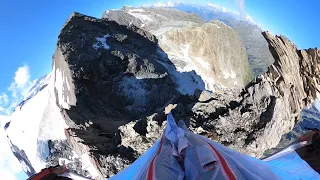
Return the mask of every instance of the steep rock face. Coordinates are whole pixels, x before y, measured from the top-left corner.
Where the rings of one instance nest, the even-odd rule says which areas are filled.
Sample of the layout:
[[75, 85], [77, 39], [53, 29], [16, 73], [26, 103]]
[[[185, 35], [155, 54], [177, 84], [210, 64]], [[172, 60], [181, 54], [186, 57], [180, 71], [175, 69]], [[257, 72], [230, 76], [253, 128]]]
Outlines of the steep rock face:
[[[99, 164], [103, 164], [104, 168], [111, 172], [112, 166], [116, 166], [114, 162], [117, 156], [108, 157], [109, 154], [119, 153], [128, 156], [127, 150], [117, 146], [119, 141], [115, 135], [119, 126], [152, 113], [163, 106], [178, 94], [175, 88], [175, 84], [171, 79], [166, 70], [156, 59], [163, 59], [163, 57], [158, 57], [160, 49], [158, 48], [156, 38], [150, 34], [133, 26], [121, 26], [115, 22], [96, 19], [76, 13], [73, 13], [63, 28], [59, 37], [57, 45], [57, 49], [53, 58], [55, 79], [55, 90], [57, 98], [57, 103], [62, 109], [62, 113], [67, 123], [70, 128], [66, 132], [68, 141], [76, 152], [81, 155], [89, 152], [94, 152], [91, 161], [102, 174], [108, 176], [113, 175], [104, 171]], [[123, 161], [133, 162], [134, 156], [125, 158], [125, 156]], [[103, 163], [99, 161], [108, 161], [109, 164]]]
[[174, 8], [184, 11], [198, 14], [203, 20], [208, 21], [218, 20], [226, 24], [238, 33], [247, 51], [249, 59], [249, 62], [255, 77], [266, 72], [268, 68], [274, 61], [274, 59], [269, 50], [267, 42], [261, 33], [262, 29], [249, 18], [245, 18], [237, 13], [233, 12], [221, 7], [213, 5], [199, 5], [195, 6], [187, 3], [179, 3], [174, 6]]
[[[196, 87], [203, 90], [205, 89], [214, 91], [216, 86], [221, 87], [235, 88], [244, 87], [252, 78], [252, 72], [248, 61], [248, 57], [245, 48], [242, 43], [240, 38], [235, 31], [228, 26], [218, 21], [204, 23], [199, 16], [174, 9], [160, 8], [132, 8], [126, 7], [120, 10], [105, 11], [103, 18], [114, 20], [121, 24], [133, 24], [143, 29], [147, 30], [158, 37], [160, 46], [169, 57], [172, 63], [176, 66], [178, 71], [183, 72], [188, 72], [193, 70], [201, 77], [205, 84], [205, 87]], [[183, 94], [193, 94], [195, 87], [192, 92], [188, 92], [182, 91]], [[131, 17], [124, 19], [121, 17]]]
[[[62, 30], [58, 41], [56, 53], [54, 55], [54, 70], [57, 75], [63, 74], [62, 87], [60, 89], [61, 80], [56, 78], [56, 89], [59, 98], [59, 104], [64, 108], [69, 109], [68, 105], [63, 107], [63, 103], [74, 105], [85, 97], [94, 94], [95, 97], [90, 96], [91, 99], [98, 99], [93, 101], [97, 107], [102, 107], [107, 104], [115, 109], [127, 109], [127, 113], [132, 114], [132, 112], [146, 112], [151, 111], [160, 106], [175, 93], [174, 85], [163, 66], [155, 60], [157, 55], [157, 40], [150, 34], [134, 27], [119, 26], [116, 22], [104, 21], [77, 14], [73, 14], [68, 21]], [[161, 96], [154, 97], [153, 91], [160, 93]], [[150, 106], [146, 106], [151, 100], [157, 102]], [[112, 104], [103, 101], [107, 99], [114, 103]], [[67, 100], [67, 102], [60, 102], [60, 101]], [[87, 110], [82, 111], [84, 114]], [[161, 86], [153, 86], [158, 84]]]
[[[283, 36], [278, 36], [274, 37], [267, 32], [263, 34], [272, 48], [270, 50], [274, 57], [283, 61], [277, 62], [287, 68], [283, 68], [281, 72], [276, 69], [272, 73], [276, 76], [280, 73], [285, 74], [283, 75], [284, 80], [288, 81], [290, 80], [289, 84], [299, 85], [295, 91], [301, 95], [306, 92], [306, 98], [302, 100], [304, 100], [304, 104], [308, 104], [316, 98], [320, 96], [320, 86], [319, 88], [320, 80], [320, 68], [319, 61], [320, 51], [316, 48], [312, 49], [312, 48], [304, 50], [298, 50], [296, 46]], [[292, 63], [293, 59], [299, 63]], [[302, 102], [298, 103], [301, 104]]]
[[[168, 31], [161, 39], [161, 46], [170, 56], [175, 57], [172, 61], [178, 61], [175, 59], [183, 60], [187, 62], [191, 60], [193, 68], [195, 68], [205, 82], [210, 85], [216, 84], [222, 87], [232, 88], [237, 87], [244, 87], [251, 79], [251, 70], [248, 61], [248, 57], [245, 49], [237, 33], [228, 26], [218, 21], [213, 21], [194, 28], [185, 28]], [[212, 90], [215, 88], [210, 86], [205, 89]], [[172, 52], [178, 52], [183, 51], [177, 55]], [[192, 67], [185, 67], [186, 69]], [[175, 62], [176, 64], [180, 62]]]

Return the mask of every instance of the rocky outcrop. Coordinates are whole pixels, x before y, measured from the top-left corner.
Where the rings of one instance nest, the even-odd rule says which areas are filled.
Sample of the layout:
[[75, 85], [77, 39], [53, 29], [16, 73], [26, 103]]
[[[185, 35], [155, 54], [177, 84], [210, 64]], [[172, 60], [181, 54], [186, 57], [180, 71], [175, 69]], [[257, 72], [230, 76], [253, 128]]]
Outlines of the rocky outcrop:
[[104, 176], [111, 176], [115, 165], [122, 163], [117, 160], [118, 155], [108, 156], [112, 154], [123, 154], [122, 160], [128, 164], [134, 160], [134, 156], [130, 156], [131, 149], [119, 147], [119, 137], [115, 136], [118, 131], [118, 127], [129, 122], [152, 114], [158, 109], [164, 107], [173, 98], [178, 95], [174, 83], [165, 68], [156, 60], [164, 57], [159, 57], [159, 50], [156, 37], [134, 26], [121, 26], [115, 22], [97, 19], [79, 14], [73, 13], [63, 28], [59, 36], [56, 53], [53, 58], [55, 83], [55, 90], [58, 103], [62, 109], [62, 113], [69, 128], [66, 132], [69, 143], [79, 156], [89, 152], [94, 153], [90, 160]]
[[305, 93], [304, 97], [303, 102], [295, 103], [300, 104], [310, 105], [313, 100], [317, 97], [319, 98], [320, 96], [320, 59], [319, 60], [320, 53], [319, 49], [315, 48], [314, 49], [298, 50], [296, 46], [292, 43], [284, 36], [279, 36], [273, 37], [270, 33], [266, 32], [263, 34], [267, 40], [270, 45], [270, 50], [274, 57], [283, 61], [275, 62], [287, 68], [280, 69], [283, 71], [277, 71], [277, 69], [274, 69], [275, 72], [271, 72], [276, 76], [281, 73], [284, 77], [283, 78], [288, 81], [291, 78], [290, 84], [296, 85], [299, 84], [298, 88], [294, 91], [301, 94]]
[[195, 86], [191, 92], [185, 91], [180, 91], [181, 93], [192, 95], [196, 88], [215, 91], [216, 87], [241, 88], [245, 86], [252, 78], [252, 71], [249, 64], [246, 50], [238, 34], [230, 27], [219, 21], [214, 21], [205, 23], [198, 15], [188, 13], [174, 9], [164, 8], [147, 8], [143, 7], [137, 8], [125, 7], [120, 10], [109, 10], [104, 13], [103, 18], [110, 19], [125, 25], [133, 24], [154, 34], [159, 40], [159, 45], [168, 56], [170, 60], [175, 66], [179, 72], [186, 72], [194, 70], [201, 77], [204, 82], [205, 86]]

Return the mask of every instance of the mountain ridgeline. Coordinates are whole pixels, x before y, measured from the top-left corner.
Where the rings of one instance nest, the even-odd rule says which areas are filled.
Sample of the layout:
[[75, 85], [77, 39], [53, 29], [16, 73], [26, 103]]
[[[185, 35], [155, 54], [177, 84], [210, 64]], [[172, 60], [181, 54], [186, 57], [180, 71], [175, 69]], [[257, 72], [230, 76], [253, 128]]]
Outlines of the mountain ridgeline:
[[[205, 84], [205, 89], [215, 91], [215, 86], [232, 88], [236, 87], [241, 88], [245, 86], [252, 78], [252, 71], [248, 61], [248, 56], [245, 48], [238, 34], [230, 27], [219, 21], [205, 22], [197, 14], [190, 14], [179, 10], [162, 8], [135, 8], [125, 7], [120, 10], [109, 10], [104, 13], [103, 18], [116, 21], [120, 24], [127, 25], [134, 25], [155, 35], [159, 40], [159, 45], [168, 56], [171, 61], [176, 66], [177, 70], [181, 72], [194, 70], [201, 77]], [[204, 90], [201, 86], [200, 89]]]
[[[170, 109], [177, 120], [184, 120], [192, 131], [217, 141], [235, 150], [257, 157], [262, 157], [266, 150], [276, 147], [284, 134], [290, 132], [298, 121], [301, 110], [306, 107], [310, 107], [315, 99], [320, 97], [320, 51], [316, 49], [300, 50], [284, 36], [274, 36], [268, 32], [262, 33], [268, 45], [274, 61], [266, 72], [255, 77], [252, 72], [253, 67], [246, 50], [249, 43], [244, 43], [242, 37], [231, 27], [220, 21], [204, 21], [197, 15], [170, 8], [133, 8], [125, 7], [120, 10], [109, 10], [105, 12], [102, 20], [77, 13], [73, 13], [63, 27], [58, 38], [57, 47], [53, 57], [53, 70], [41, 90], [18, 107], [12, 116], [11, 123], [7, 130], [11, 145], [17, 149], [14, 153], [22, 164], [27, 164], [28, 174], [41, 170], [41, 166], [64, 164], [79, 174], [97, 179], [109, 178], [129, 165], [149, 148], [160, 136], [166, 124], [166, 114]], [[37, 102], [42, 102], [44, 107], [36, 112], [28, 115], [29, 120], [35, 122], [35, 129], [23, 129], [19, 124], [22, 116]], [[19, 131], [35, 134], [35, 140], [27, 144], [19, 144], [21, 139], [27, 140], [24, 135], [19, 139], [13, 137]], [[55, 127], [54, 131], [46, 131], [48, 127]], [[52, 135], [56, 132], [64, 132], [59, 135]], [[254, 55], [256, 60], [263, 56]]]

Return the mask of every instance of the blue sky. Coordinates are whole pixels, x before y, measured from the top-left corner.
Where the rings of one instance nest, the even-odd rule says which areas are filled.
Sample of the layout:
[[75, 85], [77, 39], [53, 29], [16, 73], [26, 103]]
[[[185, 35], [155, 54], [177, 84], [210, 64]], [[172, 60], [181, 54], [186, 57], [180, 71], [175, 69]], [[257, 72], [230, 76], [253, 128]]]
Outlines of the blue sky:
[[[0, 22], [1, 22], [0, 35], [0, 115], [10, 113], [11, 108], [20, 101], [23, 95], [25, 95], [33, 80], [46, 74], [51, 71], [52, 58], [55, 48], [58, 35], [63, 25], [73, 11], [75, 11], [96, 17], [100, 17], [105, 10], [110, 9], [118, 9], [125, 5], [135, 6], [146, 4], [151, 4], [168, 1], [142, 0], [138, 1], [126, 0], [56, 0], [52, 1], [36, 0], [0, 0]], [[320, 47], [320, 38], [319, 34], [320, 30], [320, 1], [316, 0], [299, 1], [297, 0], [268, 0], [264, 1], [260, 0], [233, 0], [217, 1], [202, 0], [193, 2], [216, 4], [240, 13], [243, 15], [249, 14], [257, 24], [275, 34], [283, 34], [297, 44], [299, 48]]]

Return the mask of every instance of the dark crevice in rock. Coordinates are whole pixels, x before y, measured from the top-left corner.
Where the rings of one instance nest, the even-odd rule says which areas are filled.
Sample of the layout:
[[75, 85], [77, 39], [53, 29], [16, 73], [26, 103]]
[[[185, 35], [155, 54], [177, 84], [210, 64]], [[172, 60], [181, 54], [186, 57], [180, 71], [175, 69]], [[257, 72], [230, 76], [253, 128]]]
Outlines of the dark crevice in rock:
[[231, 142], [225, 141], [221, 141], [221, 144], [225, 145], [223, 146], [227, 146], [233, 143]]
[[241, 115], [242, 115], [247, 112], [252, 112], [252, 109], [251, 109], [253, 105], [251, 104], [245, 104], [245, 106], [242, 106], [241, 110], [240, 108]]
[[242, 128], [236, 128], [234, 131], [234, 133], [242, 132], [246, 132], [246, 130]]
[[230, 101], [229, 106], [231, 110], [232, 110], [240, 106], [242, 104], [236, 101]]
[[140, 119], [142, 120], [138, 120], [134, 126], [133, 129], [139, 134], [143, 136], [145, 136], [147, 133], [147, 128], [146, 130], [147, 126], [147, 120], [145, 119]]
[[245, 145], [249, 145], [252, 141], [256, 140], [255, 133], [256, 132], [251, 132], [251, 134], [250, 132], [245, 140]]
[[270, 122], [272, 118], [274, 113], [274, 109], [276, 104], [276, 97], [274, 96], [270, 96], [268, 100], [267, 108], [266, 111], [262, 112], [260, 116], [260, 119], [257, 125], [257, 129], [261, 129], [265, 127], [267, 123], [269, 123]]

